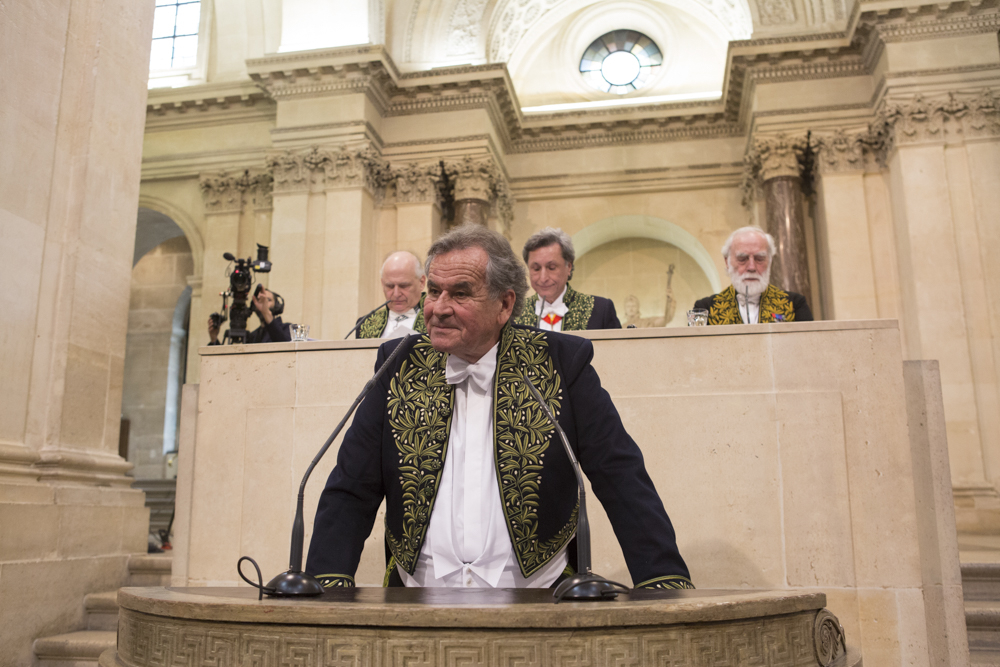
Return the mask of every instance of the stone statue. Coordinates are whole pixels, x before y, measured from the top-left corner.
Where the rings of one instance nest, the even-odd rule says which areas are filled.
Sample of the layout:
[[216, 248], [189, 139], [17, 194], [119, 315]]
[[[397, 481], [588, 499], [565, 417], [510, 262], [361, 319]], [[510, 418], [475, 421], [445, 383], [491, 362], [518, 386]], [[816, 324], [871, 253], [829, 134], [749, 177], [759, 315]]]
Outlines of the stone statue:
[[630, 295], [625, 299], [624, 310], [625, 319], [622, 324], [624, 328], [641, 328], [664, 327], [673, 319], [676, 307], [676, 303], [672, 290], [672, 277], [676, 266], [672, 264], [668, 267], [667, 278], [665, 315], [644, 318], [640, 316], [640, 303], [636, 296]]

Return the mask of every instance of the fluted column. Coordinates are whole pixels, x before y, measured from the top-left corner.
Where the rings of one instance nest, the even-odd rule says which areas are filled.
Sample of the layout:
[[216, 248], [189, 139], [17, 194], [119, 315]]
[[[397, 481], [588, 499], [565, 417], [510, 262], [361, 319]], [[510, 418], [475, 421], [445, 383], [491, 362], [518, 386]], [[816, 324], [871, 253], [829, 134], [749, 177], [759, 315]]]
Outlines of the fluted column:
[[809, 296], [811, 292], [801, 173], [798, 159], [804, 144], [802, 140], [780, 135], [772, 137], [757, 137], [754, 142], [749, 159], [762, 190], [766, 213], [766, 229], [775, 239], [777, 250], [771, 266], [771, 281], [784, 289], [793, 291]]

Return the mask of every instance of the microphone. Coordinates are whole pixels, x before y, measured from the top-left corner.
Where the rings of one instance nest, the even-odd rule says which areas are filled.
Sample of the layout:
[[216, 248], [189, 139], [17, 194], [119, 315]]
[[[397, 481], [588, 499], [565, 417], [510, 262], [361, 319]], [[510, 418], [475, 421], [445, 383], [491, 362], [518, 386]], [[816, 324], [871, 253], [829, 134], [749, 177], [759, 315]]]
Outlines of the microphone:
[[577, 559], [580, 572], [565, 580], [557, 586], [553, 594], [557, 603], [563, 599], [578, 600], [606, 600], [615, 599], [619, 592], [629, 592], [629, 588], [619, 583], [611, 581], [593, 573], [591, 569], [590, 533], [585, 498], [585, 488], [579, 463], [572, 449], [565, 433], [538, 390], [522, 372], [521, 377], [549, 420], [555, 428], [562, 442], [574, 470], [578, 484], [579, 508], [577, 534]]
[[364, 387], [338, 425], [314, 458], [306, 471], [300, 484], [297, 500], [296, 512], [293, 523], [288, 571], [275, 576], [266, 586], [256, 584], [246, 578], [239, 568], [243, 560], [248, 559], [256, 567], [256, 563], [248, 557], [242, 557], [237, 564], [239, 574], [247, 583], [256, 588], [263, 594], [274, 597], [296, 597], [321, 595], [324, 591], [323, 586], [311, 575], [302, 570], [304, 538], [304, 524], [303, 511], [305, 486], [313, 470], [325, 454], [357, 407], [404, 347], [406, 342], [401, 340], [393, 351]]
[[747, 313], [746, 324], [751, 324], [750, 320], [749, 301], [749, 287], [745, 285], [745, 301], [746, 309]]
[[380, 309], [387, 306], [391, 299], [386, 301], [377, 307], [372, 310], [368, 313], [360, 318], [358, 320], [354, 327], [345, 335], [344, 340], [346, 340], [351, 334], [355, 332], [362, 323], [370, 316]]

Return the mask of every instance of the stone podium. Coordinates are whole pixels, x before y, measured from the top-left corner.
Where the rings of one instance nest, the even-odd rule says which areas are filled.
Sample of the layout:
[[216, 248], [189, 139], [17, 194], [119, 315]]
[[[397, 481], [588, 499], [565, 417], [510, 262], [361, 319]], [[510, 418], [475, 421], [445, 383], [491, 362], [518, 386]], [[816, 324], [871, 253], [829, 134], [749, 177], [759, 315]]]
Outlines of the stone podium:
[[[787, 593], [821, 593], [845, 629], [848, 641], [869, 665], [965, 665], [968, 658], [946, 440], [936, 362], [903, 362], [896, 321], [872, 320], [586, 332], [595, 345], [594, 365], [646, 460], [646, 466], [675, 527], [679, 546], [699, 589], [775, 590]], [[308, 464], [372, 373], [379, 340], [201, 348], [201, 383], [197, 393], [186, 387], [179, 466], [173, 585], [180, 587], [232, 587], [240, 584], [235, 565], [242, 555], [254, 557], [266, 580], [288, 568], [289, 536], [299, 481]], [[598, 501], [590, 495], [594, 571], [613, 580], [630, 583], [621, 550]], [[360, 586], [380, 586], [384, 572], [382, 512], [365, 547], [356, 578]], [[306, 488], [306, 545], [310, 538], [313, 513], [340, 443], [335, 443]]]
[[406, 665], [487, 667], [590, 665], [594, 667], [656, 665], [723, 667], [859, 667], [858, 652], [846, 650], [837, 618], [824, 609], [825, 597], [820, 593], [723, 591], [636, 591], [612, 601], [554, 603], [550, 589], [398, 589], [364, 588], [331, 590], [319, 598], [257, 600], [256, 592], [247, 588], [125, 588], [119, 592], [120, 614], [117, 649], [102, 654], [101, 667], [171, 667], [262, 665], [389, 667]]

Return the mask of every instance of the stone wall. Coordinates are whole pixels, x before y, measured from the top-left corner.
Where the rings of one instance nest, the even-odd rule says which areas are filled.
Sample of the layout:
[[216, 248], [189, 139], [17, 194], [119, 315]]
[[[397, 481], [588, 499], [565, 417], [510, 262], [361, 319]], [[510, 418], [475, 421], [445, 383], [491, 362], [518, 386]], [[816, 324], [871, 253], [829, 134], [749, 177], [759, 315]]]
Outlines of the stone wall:
[[[162, 243], [140, 259], [133, 269], [131, 287], [128, 334], [127, 333], [121, 418], [129, 420], [129, 443], [128, 460], [134, 464], [133, 475], [138, 479], [158, 479], [164, 477], [164, 424], [170, 368], [170, 356], [174, 320], [179, 298], [188, 286], [187, 279], [193, 272], [193, 260], [189, 244], [185, 238], [179, 237]], [[177, 390], [175, 399], [179, 401], [179, 388], [183, 381], [183, 377], [175, 377]], [[174, 369], [175, 376], [183, 374], [183, 369]], [[172, 413], [176, 419], [176, 404]], [[175, 343], [184, 346], [184, 340]]]

